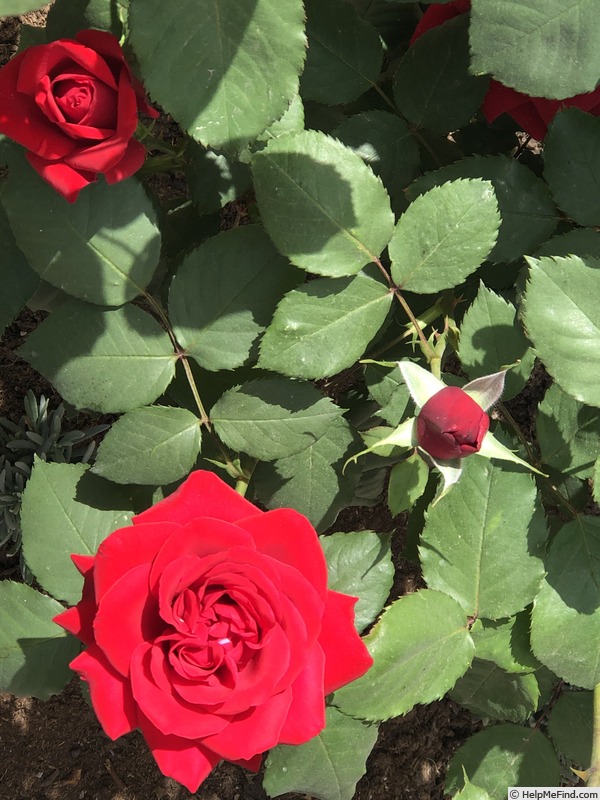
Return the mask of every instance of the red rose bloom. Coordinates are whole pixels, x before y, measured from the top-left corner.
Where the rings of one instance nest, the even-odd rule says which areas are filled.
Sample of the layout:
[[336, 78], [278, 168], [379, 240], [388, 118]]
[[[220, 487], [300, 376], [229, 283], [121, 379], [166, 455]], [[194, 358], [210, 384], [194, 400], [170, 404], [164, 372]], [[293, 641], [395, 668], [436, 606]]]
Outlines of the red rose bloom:
[[70, 664], [89, 684], [93, 707], [107, 735], [114, 739], [139, 726], [162, 772], [194, 791], [222, 758], [257, 769], [263, 752], [280, 743], [301, 744], [318, 734], [325, 727], [325, 695], [364, 674], [373, 661], [354, 628], [354, 598], [327, 589], [327, 567], [316, 533], [304, 516], [288, 508], [263, 513], [210, 472], [196, 471], [172, 495], [135, 518], [133, 526], [114, 531], [100, 546], [97, 555], [72, 557], [84, 577], [83, 600], [55, 618], [59, 624], [80, 638], [88, 647]]
[[[491, 80], [488, 91], [482, 105], [482, 111], [488, 122], [492, 122], [503, 113], [509, 114], [524, 131], [537, 140], [542, 140], [546, 135], [548, 126], [558, 111], [567, 107], [576, 107], [595, 116], [600, 116], [600, 87], [591, 92], [560, 100], [532, 97], [517, 91], [495, 80]], [[455, 0], [446, 4], [433, 4], [428, 7], [416, 28], [410, 41], [411, 45], [426, 31], [439, 25], [446, 21], [470, 10], [470, 0]]]
[[74, 202], [80, 190], [103, 174], [109, 184], [128, 178], [141, 167], [145, 157], [145, 150], [141, 143], [132, 138], [137, 126], [139, 110], [152, 116], [158, 115], [145, 101], [141, 87], [131, 74], [117, 39], [112, 34], [88, 29], [77, 34], [75, 40], [65, 39], [29, 48], [17, 55], [0, 70], [0, 131], [28, 149], [27, 158], [39, 174], [70, 202]]
[[435, 394], [424, 404], [417, 418], [417, 444], [435, 459], [447, 460], [465, 457], [479, 451], [484, 437], [489, 428], [489, 417], [483, 410], [468, 394], [458, 387], [446, 387]]

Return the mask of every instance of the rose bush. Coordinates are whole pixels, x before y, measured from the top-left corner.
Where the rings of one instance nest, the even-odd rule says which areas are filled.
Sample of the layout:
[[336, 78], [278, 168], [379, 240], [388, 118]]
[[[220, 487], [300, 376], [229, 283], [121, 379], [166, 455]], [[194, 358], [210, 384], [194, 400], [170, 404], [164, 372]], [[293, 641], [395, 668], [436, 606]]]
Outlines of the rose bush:
[[[492, 122], [504, 113], [510, 115], [520, 127], [524, 131], [537, 140], [542, 140], [546, 135], [548, 126], [558, 111], [567, 107], [576, 107], [596, 116], [600, 115], [600, 87], [591, 92], [560, 100], [532, 97], [517, 91], [495, 80], [491, 81], [482, 105], [482, 111], [488, 122]], [[455, 0], [442, 5], [434, 3], [428, 7], [416, 28], [410, 41], [411, 45], [427, 31], [438, 26], [444, 22], [470, 10], [470, 0]]]
[[16, 56], [0, 70], [0, 131], [26, 148], [28, 161], [42, 177], [70, 202], [74, 202], [82, 188], [97, 180], [97, 174], [103, 174], [109, 183], [115, 183], [129, 177], [141, 167], [145, 157], [145, 147], [132, 137], [137, 127], [139, 111], [155, 117], [158, 113], [146, 103], [141, 86], [132, 75], [116, 38], [107, 32], [87, 30], [78, 33], [75, 39], [64, 39], [28, 48]]
[[490, 424], [489, 415], [461, 388], [449, 386], [434, 394], [423, 406], [417, 418], [417, 440], [420, 447], [435, 458], [445, 460], [463, 458], [479, 451]]
[[85, 642], [87, 648], [70, 663], [89, 684], [93, 707], [107, 735], [114, 739], [139, 726], [161, 770], [194, 791], [220, 759], [243, 763], [250, 768], [258, 768], [261, 753], [280, 743], [301, 744], [318, 734], [326, 724], [324, 696], [363, 674], [373, 662], [354, 628], [355, 598], [327, 590], [327, 567], [318, 537], [307, 519], [289, 508], [263, 513], [210, 472], [196, 471], [172, 495], [135, 518], [134, 525], [114, 532], [100, 545], [97, 555], [72, 557], [85, 579], [81, 602], [57, 616], [55, 621]]

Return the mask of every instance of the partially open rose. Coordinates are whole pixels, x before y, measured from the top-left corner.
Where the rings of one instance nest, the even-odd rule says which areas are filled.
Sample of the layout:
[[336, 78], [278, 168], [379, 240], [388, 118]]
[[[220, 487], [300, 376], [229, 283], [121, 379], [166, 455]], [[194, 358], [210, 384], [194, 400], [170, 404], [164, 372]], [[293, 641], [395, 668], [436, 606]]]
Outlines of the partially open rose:
[[[537, 140], [542, 140], [546, 135], [548, 126], [558, 111], [567, 107], [576, 107], [595, 116], [600, 116], [600, 87], [591, 92], [560, 100], [532, 97], [517, 91], [495, 80], [491, 80], [488, 91], [482, 105], [482, 111], [488, 122], [492, 122], [503, 113], [510, 115], [520, 127], [524, 131]], [[446, 21], [470, 10], [470, 0], [454, 0], [453, 2], [442, 4], [431, 4], [424, 13], [411, 38], [411, 45], [427, 31], [436, 27]]]
[[195, 471], [175, 493], [134, 519], [134, 525], [112, 533], [100, 546], [96, 556], [75, 556], [74, 561], [84, 576], [83, 597], [77, 606], [60, 614], [55, 620], [88, 646], [70, 665], [89, 683], [93, 707], [107, 735], [114, 739], [139, 726], [161, 770], [194, 791], [221, 758], [258, 768], [261, 753], [280, 743], [301, 744], [318, 734], [325, 725], [325, 695], [362, 675], [373, 663], [354, 627], [354, 598], [327, 589], [327, 568], [317, 535], [305, 517], [290, 509], [261, 512], [210, 472]]
[[0, 71], [0, 131], [28, 149], [27, 158], [36, 171], [70, 202], [74, 202], [80, 190], [103, 174], [110, 184], [128, 178], [141, 167], [145, 157], [145, 150], [141, 143], [132, 138], [138, 124], [138, 110], [156, 117], [156, 113], [145, 101], [141, 87], [131, 74], [117, 39], [109, 33], [88, 29], [77, 34], [75, 39], [64, 39], [28, 48], [8, 62]]
[[489, 415], [465, 391], [457, 387], [445, 387], [430, 398], [423, 406], [416, 420], [417, 437], [418, 445], [436, 459], [448, 460], [465, 457], [479, 451], [490, 424]]

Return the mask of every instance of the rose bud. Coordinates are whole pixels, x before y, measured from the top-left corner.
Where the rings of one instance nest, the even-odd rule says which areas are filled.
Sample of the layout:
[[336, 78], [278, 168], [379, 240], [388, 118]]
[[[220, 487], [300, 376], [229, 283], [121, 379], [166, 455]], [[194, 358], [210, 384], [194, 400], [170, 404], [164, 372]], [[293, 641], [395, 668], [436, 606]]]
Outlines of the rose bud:
[[480, 450], [484, 436], [488, 432], [490, 421], [487, 414], [468, 394], [458, 387], [446, 387], [432, 396], [423, 406], [417, 420], [417, 437], [418, 445], [435, 459], [447, 460], [466, 457]]

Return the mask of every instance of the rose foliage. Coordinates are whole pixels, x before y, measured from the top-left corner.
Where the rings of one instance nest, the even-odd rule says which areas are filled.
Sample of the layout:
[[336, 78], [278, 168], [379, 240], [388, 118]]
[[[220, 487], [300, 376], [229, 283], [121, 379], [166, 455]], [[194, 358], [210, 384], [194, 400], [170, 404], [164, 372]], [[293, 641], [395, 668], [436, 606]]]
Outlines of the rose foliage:
[[[377, 738], [378, 725], [447, 696], [486, 723], [460, 745], [447, 765], [444, 790], [450, 797], [505, 800], [508, 786], [559, 786], [566, 773], [592, 785], [600, 773], [600, 734], [593, 721], [600, 690], [600, 524], [596, 505], [600, 499], [600, 16], [590, 0], [414, 2], [410, 0], [177, 0], [53, 0], [42, 29], [20, 25], [20, 39], [9, 39], [0, 73], [0, 325], [9, 327], [25, 307], [41, 313], [21, 319], [4, 343], [49, 383], [68, 409], [60, 431], [31, 405], [31, 420], [0, 420], [0, 511], [17, 553], [0, 552], [7, 565], [0, 584], [0, 690], [45, 699], [62, 691], [75, 670], [87, 683], [98, 722], [111, 739], [139, 728], [161, 771], [195, 791], [219, 761], [261, 770], [259, 778], [234, 767], [244, 795], [297, 793], [322, 800], [352, 800]], [[58, 442], [67, 462], [76, 428], [94, 429], [104, 428], [81, 464], [45, 461]], [[36, 0], [0, 0], [0, 20], [26, 14]], [[418, 588], [404, 596], [406, 562], [419, 572]], [[8, 794], [22, 792], [7, 771]], [[438, 763], [447, 757], [442, 734]]]

